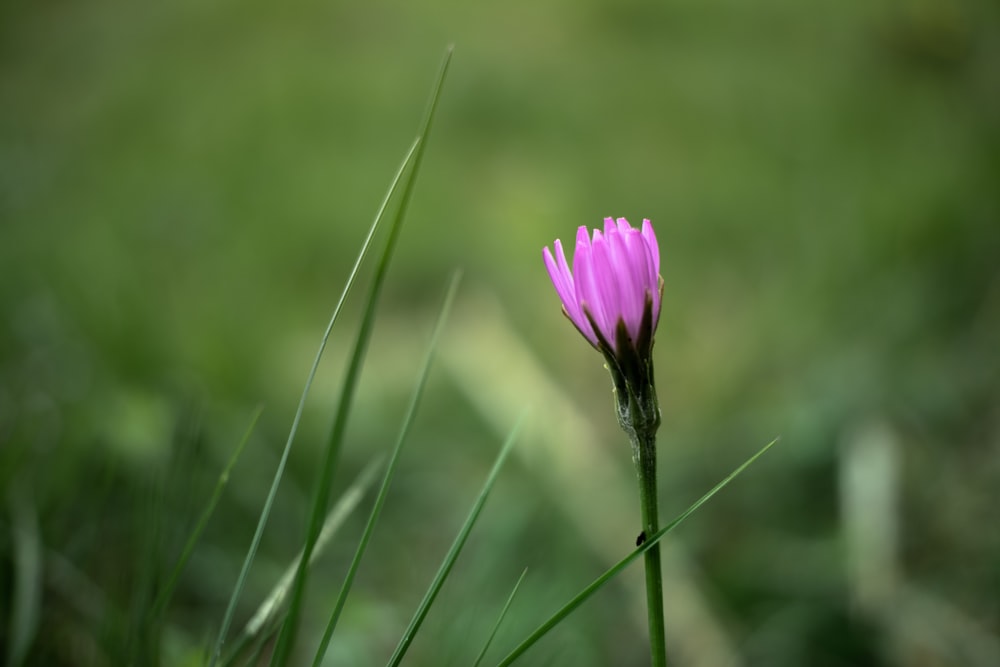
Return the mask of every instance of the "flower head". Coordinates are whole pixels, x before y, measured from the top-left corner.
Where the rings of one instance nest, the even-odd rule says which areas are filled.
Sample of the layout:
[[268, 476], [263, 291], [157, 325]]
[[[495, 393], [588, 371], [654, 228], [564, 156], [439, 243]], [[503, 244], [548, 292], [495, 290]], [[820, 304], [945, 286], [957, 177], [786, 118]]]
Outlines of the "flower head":
[[659, 320], [662, 294], [659, 249], [650, 221], [644, 219], [641, 230], [633, 228], [624, 217], [616, 219], [605, 218], [604, 232], [596, 228], [591, 236], [585, 226], [578, 229], [572, 273], [567, 263], [561, 241], [555, 240], [555, 257], [547, 246], [542, 254], [550, 277], [563, 305], [563, 311], [581, 333], [605, 358], [614, 383], [619, 423], [633, 439], [653, 438], [660, 423], [660, 410], [656, 396], [652, 357], [653, 335]]
[[[619, 340], [619, 325], [623, 325], [631, 345], [635, 347], [644, 337], [649, 339], [658, 322], [661, 302], [660, 256], [657, 241], [649, 220], [643, 220], [641, 230], [633, 228], [624, 217], [616, 219], [605, 218], [604, 232], [596, 228], [591, 237], [586, 226], [579, 226], [571, 273], [560, 239], [555, 241], [555, 257], [547, 246], [542, 252], [546, 267], [568, 317], [589, 342], [599, 349], [604, 344], [616, 352], [626, 341]], [[643, 331], [644, 317], [649, 314], [649, 331]]]

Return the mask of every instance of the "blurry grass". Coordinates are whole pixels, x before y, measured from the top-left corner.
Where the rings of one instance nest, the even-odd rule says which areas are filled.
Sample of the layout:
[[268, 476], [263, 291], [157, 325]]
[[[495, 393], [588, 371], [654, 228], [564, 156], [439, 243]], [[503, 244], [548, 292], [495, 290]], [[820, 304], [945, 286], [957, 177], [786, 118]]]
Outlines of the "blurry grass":
[[42, 577], [42, 557], [37, 512], [22, 489], [13, 488], [8, 495], [7, 506], [11, 519], [10, 525], [14, 572], [10, 607], [6, 631], [6, 664], [10, 667], [18, 667], [24, 663], [36, 635], [43, 596]]
[[175, 589], [180, 577], [217, 505], [228, 482], [233, 469], [240, 457], [263, 411], [263, 407], [259, 407], [253, 414], [249, 425], [232, 456], [221, 473], [209, 500], [203, 509], [189, 537], [182, 550], [177, 562], [152, 605], [151, 615], [153, 619], [159, 620]]

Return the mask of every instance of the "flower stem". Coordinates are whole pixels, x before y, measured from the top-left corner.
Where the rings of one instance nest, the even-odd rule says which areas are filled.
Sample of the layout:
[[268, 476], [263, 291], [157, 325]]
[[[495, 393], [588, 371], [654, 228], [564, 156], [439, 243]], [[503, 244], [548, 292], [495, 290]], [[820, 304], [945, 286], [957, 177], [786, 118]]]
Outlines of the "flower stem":
[[[645, 535], [653, 535], [658, 529], [657, 472], [655, 438], [655, 433], [633, 433], [633, 449], [639, 485], [642, 525]], [[663, 588], [660, 553], [660, 545], [656, 544], [644, 553], [648, 619], [650, 646], [653, 667], [666, 667], [666, 656], [662, 592]]]

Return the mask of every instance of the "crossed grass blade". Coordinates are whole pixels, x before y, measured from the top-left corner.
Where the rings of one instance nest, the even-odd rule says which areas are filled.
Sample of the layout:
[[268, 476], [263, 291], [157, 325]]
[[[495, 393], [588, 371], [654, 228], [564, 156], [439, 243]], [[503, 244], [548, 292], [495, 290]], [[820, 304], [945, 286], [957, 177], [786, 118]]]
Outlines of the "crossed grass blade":
[[665, 535], [673, 530], [695, 511], [734, 479], [774, 445], [780, 439], [776, 438], [762, 448], [673, 520], [651, 536], [648, 536], [645, 542], [590, 584], [541, 625], [502, 660], [497, 667], [505, 667], [511, 664], [519, 657], [569, 615], [585, 601], [622, 571], [633, 561], [660, 541]]

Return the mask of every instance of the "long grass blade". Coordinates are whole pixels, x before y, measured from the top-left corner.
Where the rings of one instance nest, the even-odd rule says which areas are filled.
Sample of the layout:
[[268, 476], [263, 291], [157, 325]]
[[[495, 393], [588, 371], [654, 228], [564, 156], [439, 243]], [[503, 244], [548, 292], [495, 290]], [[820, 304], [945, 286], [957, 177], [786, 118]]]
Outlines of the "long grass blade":
[[473, 667], [479, 667], [499, 629], [510, 607], [527, 572], [527, 568], [525, 568], [516, 583], [500, 613], [481, 651], [473, 664]]
[[361, 324], [342, 386], [340, 399], [320, 470], [320, 477], [312, 505], [312, 510], [304, 548], [304, 559], [297, 572], [289, 604], [287, 616], [280, 632], [271, 664], [277, 667], [283, 667], [289, 660], [297, 633], [300, 613], [306, 586], [308, 570], [304, 565], [313, 550], [328, 500], [336, 465], [351, 407], [355, 389], [373, 328], [378, 301], [408, 208], [419, 172], [429, 133], [451, 57], [451, 49], [449, 49], [442, 64], [423, 123], [410, 171], [402, 192], [398, 209], [390, 230], [369, 291]]
[[485, 483], [462, 527], [429, 587], [388, 663], [389, 667], [397, 667], [404, 656], [457, 559], [482, 509], [503, 464], [512, 448], [524, 419], [524, 414], [518, 420], [500, 451]]
[[384, 504], [390, 484], [394, 475], [399, 457], [422, 398], [441, 335], [448, 317], [460, 281], [460, 274], [456, 273], [452, 279], [435, 327], [419, 377], [392, 453], [380, 488], [365, 528], [348, 571], [313, 661], [313, 667], [319, 667], [324, 657], [350, 590], [356, 573]]
[[505, 667], [511, 664], [547, 633], [568, 616], [593, 594], [621, 572], [634, 560], [658, 543], [660, 539], [673, 530], [689, 516], [734, 479], [775, 444], [779, 440], [777, 438], [766, 445], [673, 520], [651, 536], [648, 536], [644, 543], [595, 580], [559, 610], [523, 641], [499, 663], [497, 667]]
[[361, 265], [367, 254], [376, 231], [380, 224], [389, 202], [394, 194], [407, 167], [416, 154], [419, 143], [419, 139], [413, 143], [397, 171], [372, 223], [321, 340], [320, 345], [309, 373], [295, 414], [290, 431], [263, 508], [253, 538], [225, 612], [218, 636], [208, 664], [214, 667], [218, 661], [235, 612], [235, 608], [246, 582], [247, 575], [254, 559], [278, 489], [305, 406], [308, 395], [334, 325], [338, 319], [343, 306], [354, 284]]
[[153, 606], [152, 616], [157, 619], [168, 604], [182, 572], [216, 507], [229, 480], [231, 473], [250, 439], [252, 433], [263, 411], [263, 406], [259, 406], [254, 412], [240, 442], [221, 473], [211, 496], [189, 537], [173, 570], [166, 583], [160, 592]]

